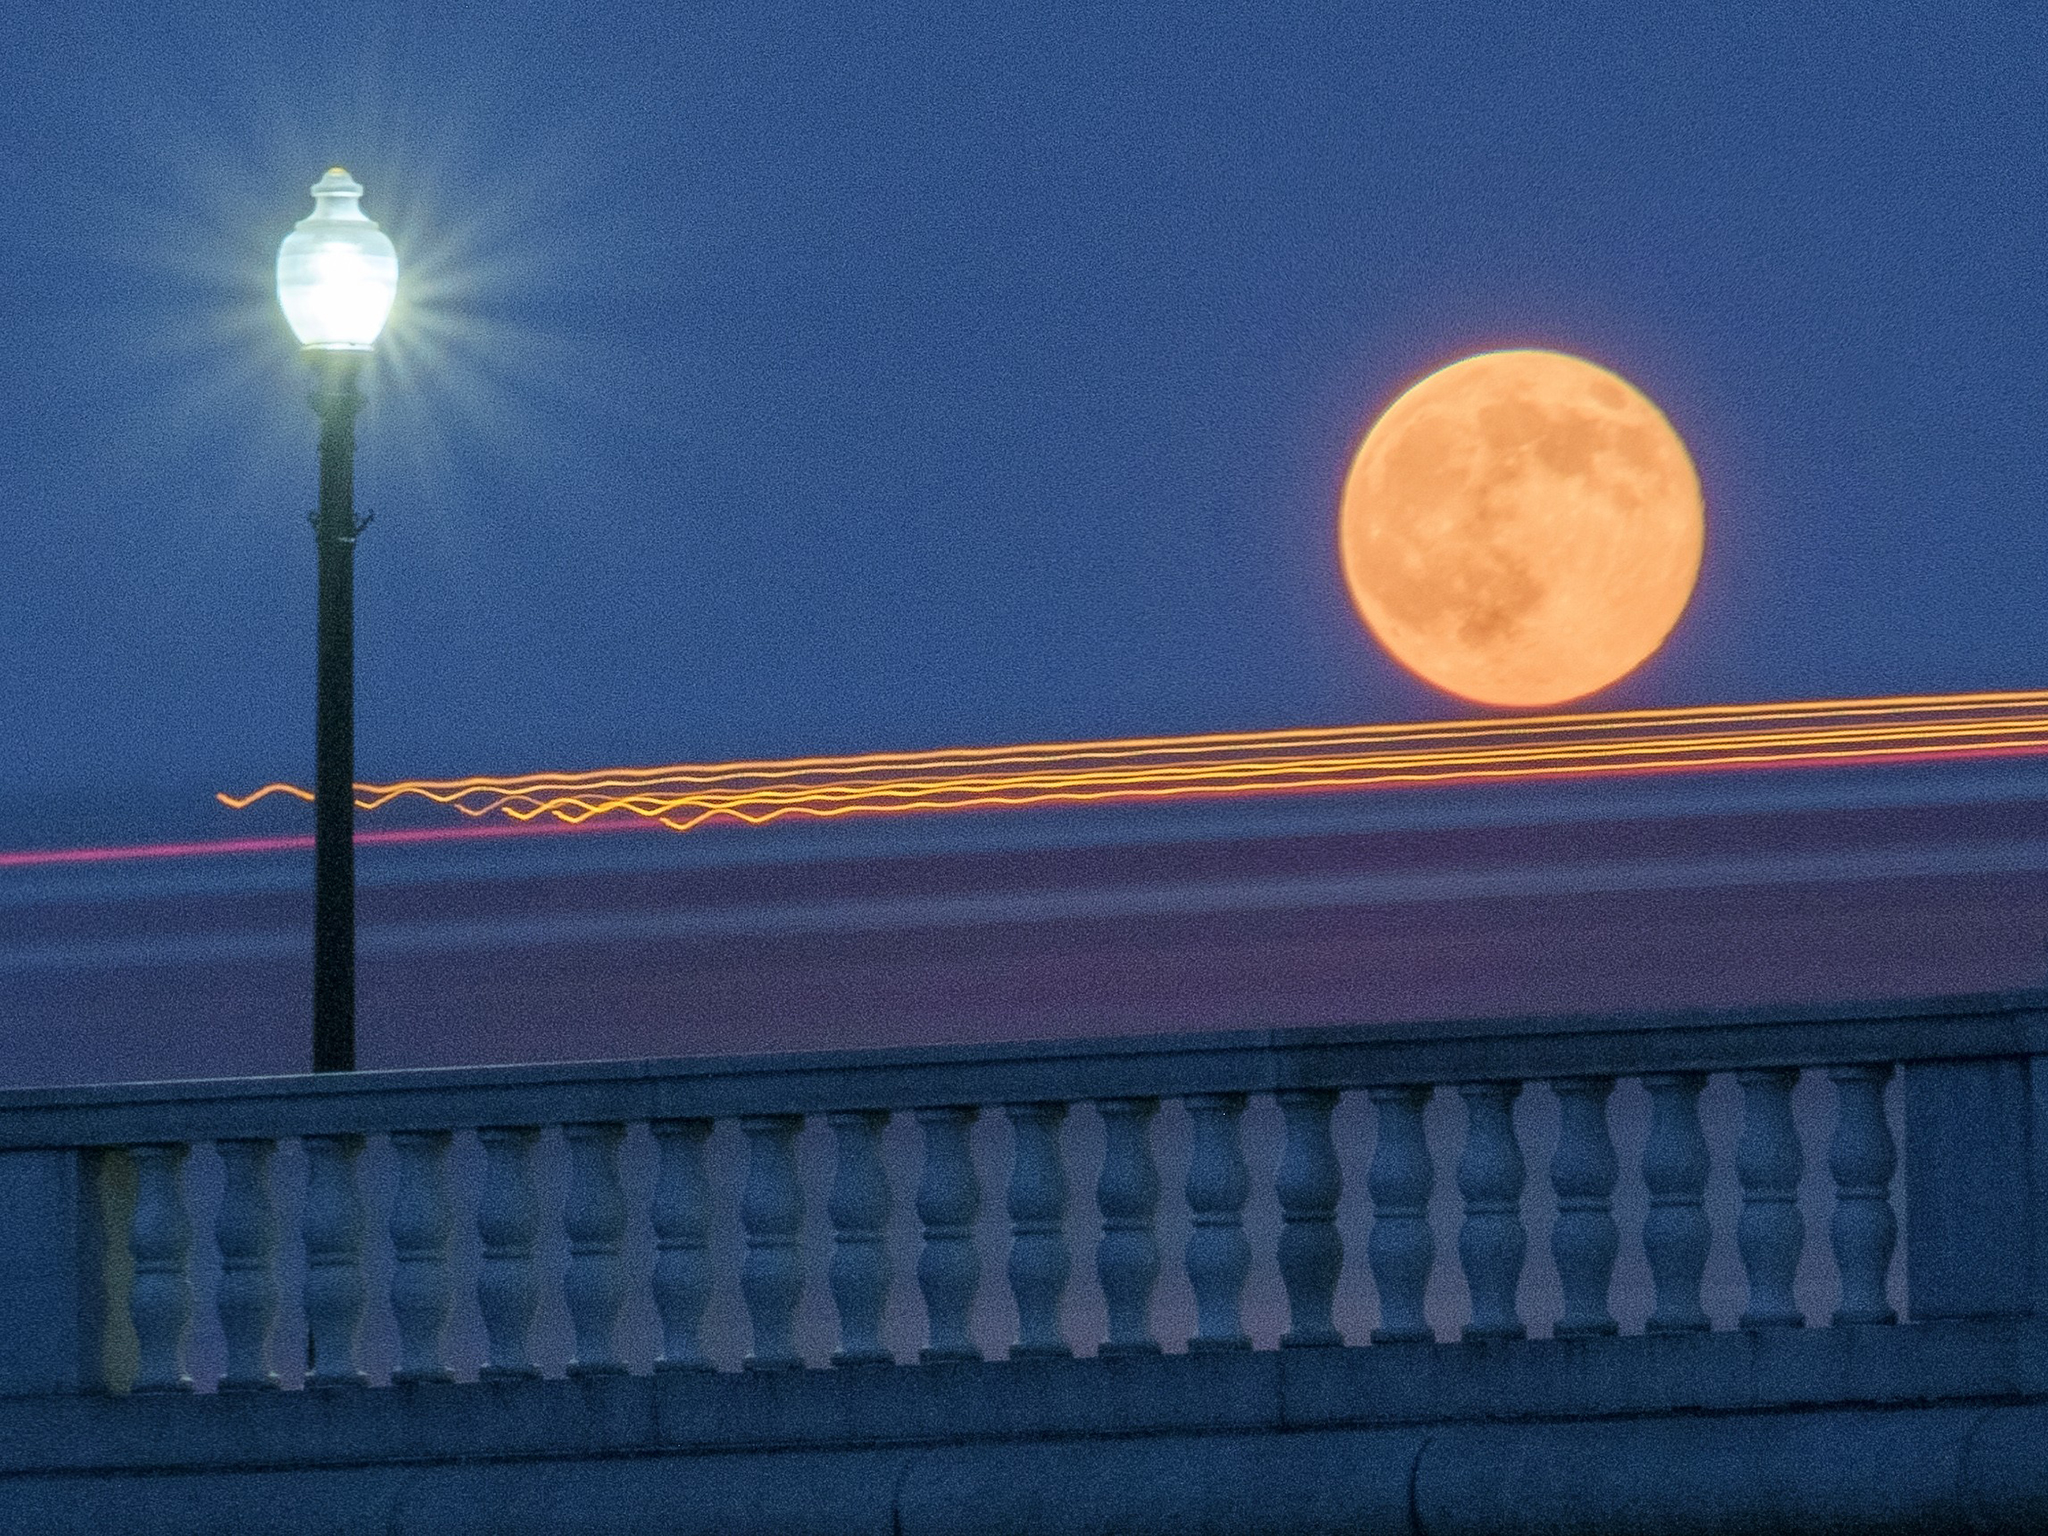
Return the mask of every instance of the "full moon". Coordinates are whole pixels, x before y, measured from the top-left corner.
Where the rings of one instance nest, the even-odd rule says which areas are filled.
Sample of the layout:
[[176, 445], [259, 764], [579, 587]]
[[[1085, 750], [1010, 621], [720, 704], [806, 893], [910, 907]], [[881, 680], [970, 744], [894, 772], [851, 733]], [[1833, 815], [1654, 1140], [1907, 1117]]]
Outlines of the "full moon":
[[1397, 398], [1367, 433], [1341, 494], [1340, 539], [1343, 570], [1354, 602], [1373, 635], [1404, 666], [1439, 688], [1479, 703], [1517, 707], [1547, 706], [1582, 697], [1623, 678], [1656, 651], [1679, 619], [1695, 585], [1704, 542], [1704, 512], [1698, 476], [1681, 439], [1654, 403], [1620, 377], [1583, 359], [1543, 350], [1510, 350], [1474, 355], [1432, 373]]

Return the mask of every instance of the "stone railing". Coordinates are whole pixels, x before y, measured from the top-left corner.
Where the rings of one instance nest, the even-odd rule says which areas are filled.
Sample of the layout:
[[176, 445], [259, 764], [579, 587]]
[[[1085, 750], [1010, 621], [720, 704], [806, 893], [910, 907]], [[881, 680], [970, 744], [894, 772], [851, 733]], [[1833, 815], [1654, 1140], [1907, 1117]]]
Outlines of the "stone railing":
[[[1853, 1011], [1478, 1023], [721, 1060], [525, 1067], [9, 1092], [0, 1105], [0, 1396], [258, 1394], [302, 1379], [313, 1395], [477, 1380], [500, 1392], [555, 1373], [545, 1354], [586, 1385], [631, 1376], [743, 1385], [717, 1369], [885, 1380], [892, 1402], [970, 1361], [1067, 1361], [1055, 1378], [1087, 1418], [1088, 1372], [1175, 1354], [1250, 1361], [1261, 1338], [1287, 1356], [1406, 1361], [1376, 1402], [1354, 1401], [1330, 1422], [1615, 1415], [1658, 1408], [2030, 1397], [2010, 1353], [1986, 1355], [1981, 1325], [2028, 1325], [2042, 1310], [2040, 1072], [2048, 1010], [2032, 996]], [[1783, 1382], [1753, 1341], [1815, 1324], [1853, 1340], [1949, 1323], [1978, 1327], [1976, 1365], [1945, 1345], [1897, 1381], [1882, 1380], [1888, 1354], [1782, 1355]], [[1640, 1383], [1671, 1363], [1656, 1339], [1720, 1334], [1752, 1340], [1741, 1355], [1688, 1356], [1689, 1385], [1646, 1401]], [[1741, 1310], [1716, 1319], [1705, 1290], [1710, 1255], [1733, 1231]], [[1425, 1361], [1475, 1347], [1507, 1373], [1472, 1384]], [[737, 1291], [745, 1327], [727, 1351], [705, 1329], [717, 1295]], [[927, 1411], [912, 1438], [998, 1434], [968, 1410], [955, 1425]], [[1177, 1334], [1156, 1321], [1163, 1268], [1186, 1316]], [[1740, 1104], [1735, 1126], [1703, 1122], [1702, 1097]], [[992, 1308], [985, 1272], [999, 1265], [1009, 1306]], [[1548, 1248], [1544, 1285], [1531, 1285], [1530, 1245]], [[1647, 1276], [1627, 1307], [1617, 1264]], [[1074, 1184], [1092, 1184], [1093, 1215], [1075, 1208]], [[1274, 1278], [1269, 1320], [1257, 1296], [1259, 1274]], [[1532, 1140], [1549, 1148], [1532, 1189]], [[1000, 1433], [1079, 1434], [1017, 1423]]]
[[[220, 1179], [210, 1260], [222, 1391], [277, 1382], [274, 1341], [281, 1264], [271, 1162], [294, 1137], [303, 1150], [299, 1221], [310, 1386], [365, 1383], [358, 1341], [368, 1303], [388, 1307], [396, 1331], [395, 1383], [448, 1380], [451, 1309], [473, 1302], [486, 1344], [475, 1373], [489, 1380], [537, 1375], [529, 1340], [543, 1295], [556, 1285], [573, 1333], [572, 1375], [619, 1372], [621, 1302], [636, 1288], [651, 1297], [661, 1334], [656, 1371], [709, 1369], [699, 1329], [714, 1286], [736, 1278], [749, 1323], [748, 1371], [804, 1365], [793, 1326], [801, 1294], [822, 1281], [838, 1317], [832, 1363], [843, 1368], [892, 1360], [884, 1326], [895, 1200], [883, 1139], [893, 1115], [913, 1118], [922, 1140], [915, 1206], [925, 1363], [982, 1358], [971, 1332], [991, 1201], [969, 1143], [977, 1117], [1001, 1115], [1010, 1128], [1005, 1268], [1015, 1319], [1013, 1358], [1157, 1353], [1152, 1314], [1162, 1260], [1154, 1121], [1163, 1101], [1178, 1100], [1186, 1128], [1182, 1258], [1195, 1316], [1193, 1353], [1251, 1348], [1241, 1311], [1253, 1262], [1244, 1215], [1253, 1189], [1239, 1121], [1254, 1096], [1271, 1096], [1284, 1128], [1272, 1189], [1281, 1218], [1271, 1258], [1285, 1291], [1287, 1349], [1344, 1342], [1332, 1318], [1341, 1280], [1340, 1192], [1362, 1174], [1373, 1220], [1365, 1258], [1377, 1300], [1376, 1344], [1435, 1337], [1425, 1308], [1440, 1247], [1430, 1211], [1441, 1176], [1423, 1122], [1433, 1095], [1461, 1100], [1455, 1243], [1469, 1314], [1466, 1341], [1524, 1337], [1518, 1298], [1531, 1239], [1548, 1242], [1561, 1295], [1549, 1331], [1559, 1338], [1616, 1332], [1608, 1300], [1622, 1234], [1613, 1207], [1619, 1171], [1607, 1102], [1618, 1079], [1636, 1079], [1648, 1093], [1641, 1224], [1624, 1235], [1642, 1250], [1652, 1282], [1647, 1332], [1699, 1331], [1710, 1326], [1700, 1289], [1712, 1238], [1700, 1098], [1711, 1074], [1731, 1073], [1740, 1085], [1736, 1235], [1748, 1287], [1741, 1328], [1890, 1324], [1896, 1156], [1885, 1106], [1886, 1087], [1905, 1062], [1914, 1317], [2029, 1310], [2031, 1298], [2008, 1293], [2024, 1268], [1955, 1218], [2025, 1171], [1953, 1167], [2022, 1108], [2031, 1008], [1982, 1004], [1933, 1014], [1446, 1026], [1423, 1038], [1372, 1030], [742, 1060], [491, 1069], [16, 1093], [0, 1100], [14, 1232], [71, 1233], [68, 1264], [36, 1264], [42, 1284], [13, 1290], [52, 1309], [29, 1332], [52, 1347], [31, 1358], [17, 1341], [6, 1385], [10, 1391], [114, 1386], [139, 1392], [190, 1390], [193, 1272], [198, 1261], [185, 1167], [195, 1147], [211, 1147]], [[1073, 1106], [1100, 1117], [1093, 1271], [1105, 1321], [1100, 1339], [1061, 1331], [1063, 1302], [1076, 1266], [1063, 1126]], [[1828, 1317], [1804, 1317], [1792, 1291], [1807, 1238], [1798, 1195], [1806, 1162], [1824, 1160], [1834, 1197], [1826, 1235], [1839, 1302]], [[1547, 1232], [1529, 1232], [1516, 1099], [1542, 1083], [1557, 1104]], [[834, 1154], [824, 1213], [832, 1233], [824, 1274], [805, 1274], [806, 1193], [796, 1143], [808, 1121], [829, 1125]], [[387, 1284], [371, 1299], [360, 1162], [368, 1139], [386, 1144]], [[1825, 1147], [1802, 1147], [1792, 1092], [1808, 1069], [1832, 1083], [1833, 1113]], [[635, 1209], [622, 1182], [621, 1149], [632, 1126], [650, 1132], [656, 1160], [651, 1199]], [[714, 1190], [705, 1145], [721, 1121], [743, 1133], [747, 1158], [739, 1189]], [[133, 1328], [132, 1380], [95, 1377], [94, 1349], [126, 1332], [120, 1317], [93, 1316], [111, 1290]], [[1336, 1145], [1332, 1114], [1351, 1091], [1370, 1102], [1375, 1123], [1369, 1160], [1362, 1145]], [[544, 1211], [535, 1191], [537, 1147], [555, 1135], [567, 1165], [559, 1211]], [[711, 1228], [734, 1211], [745, 1245], [735, 1278], [713, 1273]], [[481, 1263], [458, 1298], [449, 1236], [472, 1223]], [[459, 1199], [448, 1166], [457, 1137], [472, 1141], [473, 1198]], [[559, 1275], [539, 1259], [544, 1229], [558, 1219], [568, 1258]], [[631, 1262], [629, 1229], [644, 1222], [652, 1262]]]

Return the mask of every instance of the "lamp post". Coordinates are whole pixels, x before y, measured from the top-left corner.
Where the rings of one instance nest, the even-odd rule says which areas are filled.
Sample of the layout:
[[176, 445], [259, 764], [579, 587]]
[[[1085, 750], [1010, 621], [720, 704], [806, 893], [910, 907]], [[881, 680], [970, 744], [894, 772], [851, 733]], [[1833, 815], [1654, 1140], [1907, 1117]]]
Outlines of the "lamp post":
[[361, 405], [360, 375], [396, 296], [397, 259], [389, 238], [359, 208], [362, 186], [337, 166], [311, 187], [316, 209], [286, 236], [279, 249], [275, 276], [280, 306], [301, 344], [312, 375], [310, 402], [319, 419], [319, 502], [311, 517], [318, 553], [318, 638], [316, 729], [313, 1071], [352, 1071], [355, 1065], [354, 950], [353, 552], [356, 539], [367, 523], [355, 519], [353, 500], [354, 421]]

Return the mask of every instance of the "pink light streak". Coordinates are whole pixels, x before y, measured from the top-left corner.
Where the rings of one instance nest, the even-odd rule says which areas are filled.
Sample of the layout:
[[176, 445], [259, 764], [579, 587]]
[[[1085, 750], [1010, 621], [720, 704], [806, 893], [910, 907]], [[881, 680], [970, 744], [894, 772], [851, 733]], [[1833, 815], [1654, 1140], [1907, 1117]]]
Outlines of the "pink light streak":
[[[60, 866], [146, 860], [238, 855], [312, 850], [315, 840], [310, 833], [210, 840], [73, 848], [0, 851], [0, 869]], [[621, 820], [579, 827], [556, 824], [497, 824], [439, 828], [382, 829], [356, 832], [355, 841], [358, 846], [426, 843], [543, 835], [564, 835], [582, 831], [647, 831], [648, 827]]]

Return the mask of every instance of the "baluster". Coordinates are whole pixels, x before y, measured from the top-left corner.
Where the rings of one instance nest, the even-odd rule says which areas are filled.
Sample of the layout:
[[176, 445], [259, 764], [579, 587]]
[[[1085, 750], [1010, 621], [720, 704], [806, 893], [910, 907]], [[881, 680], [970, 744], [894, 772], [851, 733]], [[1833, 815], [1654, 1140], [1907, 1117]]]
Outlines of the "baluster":
[[701, 1349], [700, 1330], [711, 1287], [708, 1245], [710, 1190], [703, 1150], [713, 1127], [707, 1118], [656, 1119], [650, 1126], [660, 1152], [651, 1215], [656, 1244], [652, 1288], [663, 1335], [662, 1353], [653, 1366], [657, 1372], [704, 1371], [713, 1368]]
[[1651, 1124], [1643, 1158], [1643, 1175], [1650, 1201], [1643, 1228], [1644, 1247], [1654, 1283], [1655, 1303], [1646, 1328], [1653, 1333], [1703, 1331], [1710, 1326], [1700, 1302], [1700, 1286], [1710, 1242], [1710, 1228], [1704, 1212], [1704, 1192], [1709, 1170], [1708, 1151], [1698, 1117], [1698, 1100], [1707, 1078], [1703, 1072], [1652, 1074], [1642, 1078], [1652, 1102]]
[[804, 1123], [802, 1115], [762, 1115], [743, 1118], [740, 1125], [750, 1144], [750, 1167], [741, 1202], [741, 1217], [747, 1240], [741, 1275], [741, 1289], [752, 1326], [752, 1347], [742, 1366], [752, 1371], [798, 1369], [803, 1363], [794, 1343], [792, 1319], [804, 1285], [799, 1244], [804, 1209], [793, 1144]]
[[1161, 1187], [1150, 1143], [1150, 1125], [1159, 1105], [1155, 1097], [1102, 1100], [1096, 1104], [1105, 1126], [1104, 1160], [1096, 1191], [1103, 1232], [1097, 1250], [1097, 1274], [1107, 1307], [1108, 1335], [1098, 1353], [1105, 1357], [1160, 1354], [1161, 1348], [1152, 1334], [1150, 1306], [1161, 1263], [1154, 1232], [1154, 1218]]
[[215, 1143], [224, 1167], [224, 1191], [214, 1234], [222, 1259], [216, 1306], [226, 1347], [225, 1371], [219, 1385], [221, 1391], [276, 1389], [280, 1384], [271, 1362], [272, 1337], [278, 1298], [275, 1268], [277, 1225], [269, 1175], [276, 1142], [268, 1139], [229, 1139]]
[[1618, 1165], [1606, 1108], [1614, 1084], [1612, 1077], [1558, 1079], [1551, 1084], [1560, 1104], [1560, 1132], [1550, 1171], [1558, 1208], [1550, 1242], [1563, 1293], [1563, 1311], [1553, 1335], [1565, 1338], [1616, 1334], [1618, 1328], [1609, 1307], [1612, 1274], [1618, 1251], [1618, 1232], [1611, 1213], [1611, 1197], [1617, 1182]]
[[1192, 1147], [1186, 1189], [1192, 1224], [1185, 1251], [1186, 1268], [1197, 1305], [1197, 1334], [1188, 1343], [1190, 1354], [1248, 1350], [1252, 1345], [1241, 1324], [1241, 1297], [1252, 1259], [1242, 1228], [1242, 1214], [1250, 1189], [1248, 1168], [1242, 1152], [1239, 1120], [1247, 1102], [1244, 1094], [1192, 1095], [1185, 1101], [1192, 1125]]
[[617, 1158], [626, 1127], [620, 1122], [567, 1123], [562, 1128], [569, 1155], [568, 1196], [564, 1211], [564, 1228], [570, 1249], [564, 1293], [575, 1338], [575, 1357], [566, 1368], [571, 1377], [621, 1374], [626, 1368], [615, 1353], [614, 1328], [623, 1298], [623, 1270], [620, 1254], [626, 1223], [626, 1208]]
[[1749, 1304], [1740, 1322], [1744, 1328], [1795, 1327], [1804, 1325], [1792, 1289], [1803, 1244], [1804, 1226], [1796, 1195], [1805, 1164], [1792, 1114], [1791, 1095], [1800, 1075], [1798, 1068], [1770, 1068], [1738, 1073], [1744, 1099], [1743, 1125], [1737, 1148], [1737, 1169], [1743, 1197], [1738, 1226], [1738, 1246], [1749, 1277]]
[[394, 1262], [391, 1284], [391, 1303], [399, 1337], [399, 1359], [392, 1380], [400, 1384], [446, 1382], [454, 1379], [443, 1359], [443, 1336], [450, 1304], [447, 1250], [451, 1220], [446, 1164], [452, 1133], [446, 1130], [394, 1131], [389, 1137], [395, 1161], [395, 1185], [389, 1223]]
[[1069, 1110], [1064, 1103], [1025, 1103], [1006, 1106], [1014, 1135], [1014, 1155], [1007, 1199], [1013, 1237], [1007, 1272], [1019, 1317], [1018, 1338], [1009, 1351], [1012, 1358], [1065, 1358], [1073, 1353], [1061, 1334], [1060, 1307], [1071, 1267], [1063, 1226], [1069, 1195], [1059, 1135]]
[[828, 1117], [836, 1138], [836, 1171], [827, 1209], [835, 1234], [828, 1278], [840, 1321], [840, 1348], [832, 1357], [835, 1367], [892, 1364], [893, 1356], [882, 1341], [881, 1330], [891, 1278], [886, 1233], [893, 1201], [882, 1151], [882, 1138], [891, 1118], [889, 1111], [856, 1110], [835, 1113]]
[[1887, 1298], [1887, 1281], [1896, 1238], [1896, 1221], [1890, 1202], [1890, 1186], [1896, 1165], [1895, 1149], [1884, 1111], [1883, 1092], [1893, 1070], [1891, 1063], [1837, 1067], [1828, 1072], [1837, 1092], [1837, 1120], [1828, 1164], [1837, 1187], [1837, 1202], [1830, 1226], [1841, 1287], [1841, 1303], [1833, 1317], [1834, 1324], [1893, 1324], [1897, 1317]]
[[1520, 1208], [1525, 1182], [1525, 1166], [1513, 1123], [1513, 1106], [1521, 1091], [1520, 1083], [1487, 1082], [1459, 1086], [1468, 1111], [1467, 1133], [1457, 1176], [1465, 1210], [1458, 1245], [1471, 1299], [1471, 1320], [1462, 1333], [1467, 1340], [1517, 1339], [1526, 1335], [1517, 1307], [1519, 1279], [1526, 1256], [1526, 1237]]
[[364, 1306], [364, 1284], [361, 1267], [364, 1214], [355, 1172], [365, 1139], [357, 1133], [312, 1135], [303, 1138], [307, 1164], [307, 1189], [301, 1228], [306, 1255], [305, 1304], [311, 1360], [306, 1382], [308, 1387], [361, 1387], [368, 1382], [357, 1362], [357, 1347]]
[[1435, 1089], [1429, 1085], [1380, 1086], [1367, 1090], [1377, 1113], [1376, 1143], [1368, 1181], [1375, 1214], [1367, 1252], [1379, 1296], [1381, 1324], [1370, 1336], [1375, 1343], [1428, 1342], [1434, 1338], [1425, 1314], [1425, 1300], [1436, 1249], [1428, 1212], [1434, 1181], [1434, 1168], [1424, 1128], [1424, 1111]]
[[[190, 1392], [193, 1385], [184, 1361], [193, 1308], [189, 1263], [191, 1231], [182, 1171], [189, 1149], [184, 1143], [137, 1144], [129, 1149], [137, 1171], [136, 1200], [128, 1239], [134, 1267], [130, 1307], [139, 1350], [134, 1392]], [[11, 1240], [22, 1241], [25, 1234], [15, 1233]]]
[[916, 1205], [924, 1233], [917, 1273], [927, 1312], [929, 1344], [919, 1352], [923, 1362], [968, 1361], [983, 1358], [969, 1335], [972, 1308], [980, 1277], [979, 1253], [974, 1240], [974, 1225], [981, 1199], [967, 1133], [978, 1115], [972, 1106], [919, 1109], [916, 1117], [924, 1129], [925, 1156]]
[[1285, 1141], [1275, 1184], [1284, 1222], [1278, 1243], [1278, 1260], [1289, 1301], [1291, 1328], [1280, 1340], [1282, 1348], [1328, 1347], [1344, 1342], [1332, 1322], [1333, 1298], [1342, 1267], [1343, 1245], [1335, 1223], [1335, 1212], [1341, 1193], [1341, 1171], [1331, 1134], [1330, 1120], [1341, 1094], [1333, 1089], [1284, 1090], [1275, 1095], [1284, 1117]]
[[476, 1216], [483, 1257], [478, 1278], [478, 1301], [487, 1336], [487, 1360], [478, 1373], [482, 1381], [529, 1379], [541, 1375], [529, 1355], [529, 1336], [538, 1298], [534, 1248], [540, 1217], [531, 1157], [540, 1132], [535, 1126], [482, 1127], [476, 1134], [486, 1156]]

